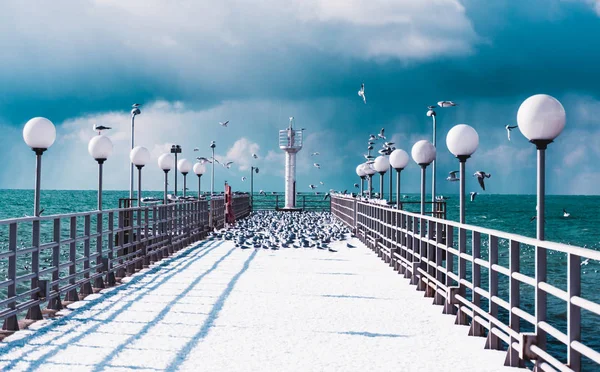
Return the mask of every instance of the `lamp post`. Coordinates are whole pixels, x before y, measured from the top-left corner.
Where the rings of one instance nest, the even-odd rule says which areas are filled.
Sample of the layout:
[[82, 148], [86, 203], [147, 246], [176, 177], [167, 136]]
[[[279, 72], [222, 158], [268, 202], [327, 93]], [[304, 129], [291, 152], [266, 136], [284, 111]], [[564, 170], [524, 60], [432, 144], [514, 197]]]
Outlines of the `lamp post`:
[[[134, 125], [135, 117], [140, 114], [141, 114], [141, 112], [139, 108], [139, 103], [138, 105], [137, 103], [132, 105], [131, 116], [131, 150], [133, 150], [134, 146]], [[130, 186], [129, 199], [133, 199], [133, 190], [134, 180], [133, 182], [134, 165], [132, 162], [130, 165]]]
[[56, 138], [56, 130], [54, 124], [48, 119], [41, 117], [36, 117], [29, 120], [25, 125], [23, 129], [23, 136], [25, 143], [36, 153], [36, 170], [34, 196], [34, 216], [38, 217], [40, 214], [40, 199], [41, 177], [41, 159], [42, 155], [54, 142]]
[[448, 133], [446, 139], [446, 143], [449, 150], [459, 161], [460, 165], [460, 204], [459, 223], [465, 223], [465, 165], [466, 161], [477, 149], [479, 142], [478, 134], [475, 129], [468, 125], [464, 124], [460, 124], [453, 127]]
[[387, 156], [378, 156], [375, 160], [373, 164], [373, 169], [380, 174], [380, 199], [384, 199], [384, 175], [388, 169], [390, 165], [389, 161]]
[[211, 194], [210, 205], [209, 225], [212, 229], [213, 227], [213, 214], [214, 208], [213, 208], [214, 186], [214, 177], [215, 153], [215, 149], [216, 145], [214, 140], [212, 141], [211, 142], [210, 147], [212, 151], [212, 156], [211, 160], [212, 165], [211, 174], [211, 187], [210, 196]]
[[98, 162], [98, 186], [97, 207], [99, 211], [102, 210], [102, 194], [103, 172], [103, 164], [112, 153], [113, 149], [113, 145], [111, 140], [107, 137], [103, 135], [97, 135], [90, 140], [88, 146], [88, 151], [91, 156]]
[[131, 162], [135, 165], [138, 170], [138, 183], [137, 202], [138, 207], [142, 206], [141, 205], [141, 171], [144, 166], [150, 161], [150, 154], [148, 150], [144, 147], [140, 146], [136, 146], [131, 150], [130, 154], [130, 158]]
[[168, 173], [171, 169], [173, 162], [173, 156], [169, 153], [165, 153], [161, 155], [160, 155], [158, 159], [158, 166], [163, 170], [165, 175], [164, 182], [164, 205], [168, 204], [168, 189], [167, 191], [168, 183]]
[[[397, 209], [400, 209], [400, 174], [402, 170], [406, 167], [409, 161], [409, 157], [405, 150], [400, 149], [396, 149], [389, 155], [389, 160], [390, 166], [396, 170], [396, 205]], [[391, 173], [390, 176], [391, 179]]]
[[365, 163], [363, 169], [365, 173], [368, 178], [368, 197], [371, 198], [372, 194], [372, 178], [376, 171], [373, 167], [372, 165], [374, 165], [371, 163]]
[[360, 182], [360, 197], [363, 197], [364, 187], [364, 182], [366, 175], [366, 174], [364, 170], [364, 163], [360, 163], [356, 168], [356, 173], [359, 177], [361, 181]]
[[183, 192], [183, 197], [186, 197], [186, 187], [187, 189], [186, 178], [187, 174], [191, 171], [192, 167], [192, 166], [191, 162], [186, 159], [180, 159], [177, 164], [178, 170], [182, 173], [184, 181]]
[[420, 210], [423, 215], [425, 211], [425, 196], [426, 188], [425, 184], [426, 178], [426, 167], [435, 160], [436, 156], [436, 148], [429, 142], [425, 140], [421, 140], [414, 144], [411, 151], [411, 155], [413, 159], [421, 168], [421, 205]]
[[253, 175], [256, 171], [257, 175], [259, 172], [259, 168], [257, 167], [251, 166], [251, 184], [250, 199], [250, 203], [252, 208], [253, 206]]
[[195, 163], [193, 167], [194, 174], [195, 173], [198, 177], [198, 200], [200, 200], [201, 196], [201, 178], [204, 173], [205, 173], [206, 169], [204, 165], [200, 163]]
[[[566, 120], [565, 110], [559, 101], [549, 95], [537, 94], [526, 99], [519, 108], [517, 115], [517, 121], [519, 129], [528, 140], [537, 147], [537, 219], [536, 223], [537, 239], [545, 240], [544, 224], [545, 210], [545, 152], [547, 147], [563, 130]], [[535, 261], [536, 279], [535, 306], [537, 345], [544, 350], [546, 343], [546, 332], [539, 328], [540, 322], [545, 322], [547, 314], [547, 294], [540, 287], [540, 283], [547, 281], [547, 253], [545, 248], [536, 246]], [[575, 369], [580, 362], [581, 356], [569, 346], [568, 351], [569, 366]], [[570, 317], [580, 318], [580, 313], [570, 314]], [[574, 264], [576, 272], [580, 270], [578, 264]], [[574, 311], [570, 306], [569, 311]]]
[[[181, 153], [182, 151], [181, 146], [179, 145], [172, 145], [170, 152], [175, 155], [174, 156], [174, 160], [173, 161], [174, 167], [176, 170], [178, 161], [177, 160], [177, 154]], [[174, 196], [177, 196], [177, 171], [175, 171], [174, 178]]]
[[[435, 212], [435, 207], [436, 185], [436, 162], [435, 159], [432, 163], [432, 212]], [[432, 138], [433, 142], [432, 143], [435, 148], [436, 146], [437, 137], [436, 134], [436, 113], [434, 109], [434, 106], [430, 106], [427, 113], [427, 116], [432, 118], [433, 129], [432, 134], [433, 132]]]

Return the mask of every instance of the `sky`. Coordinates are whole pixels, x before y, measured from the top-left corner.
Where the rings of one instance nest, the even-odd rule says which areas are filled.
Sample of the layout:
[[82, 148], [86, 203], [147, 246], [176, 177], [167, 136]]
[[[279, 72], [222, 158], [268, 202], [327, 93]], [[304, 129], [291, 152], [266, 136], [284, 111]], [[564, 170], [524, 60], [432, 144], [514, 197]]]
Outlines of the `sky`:
[[[250, 166], [259, 166], [254, 189], [284, 190], [284, 153], [278, 148], [277, 137], [293, 115], [297, 126], [306, 128], [304, 148], [298, 153], [297, 190], [309, 192], [309, 184], [319, 185], [318, 191], [353, 189], [356, 166], [363, 161], [369, 135], [384, 128], [388, 139], [409, 153], [415, 141], [432, 139], [431, 119], [426, 116], [427, 106], [442, 100], [454, 100], [459, 106], [438, 109], [437, 148], [438, 194], [458, 193], [458, 185], [443, 179], [459, 165], [445, 145], [445, 134], [456, 124], [466, 123], [478, 130], [480, 146], [467, 164], [467, 173], [483, 170], [493, 176], [485, 182], [487, 193], [535, 194], [536, 150], [516, 128], [508, 142], [504, 125], [516, 125], [517, 108], [529, 96], [541, 93], [552, 95], [563, 104], [568, 119], [564, 130], [547, 151], [547, 192], [551, 194], [598, 194], [600, 154], [600, 49], [596, 48], [600, 27], [600, 0], [479, 1], [475, 0], [302, 0], [249, 2], [240, 0], [200, 1], [127, 0], [33, 1], [26, 3], [14, 0], [0, 2], [0, 152], [5, 164], [0, 169], [0, 188], [32, 188], [34, 184], [34, 155], [22, 139], [22, 127], [31, 117], [48, 117], [57, 127], [57, 142], [43, 155], [42, 184], [43, 189], [96, 189], [98, 168], [86, 149], [95, 124], [113, 127], [105, 133], [114, 143], [114, 152], [104, 165], [104, 189], [125, 190], [129, 183], [130, 113], [132, 103], [140, 103], [142, 112], [135, 120], [135, 143], [150, 149], [152, 160], [143, 170], [143, 189], [162, 190], [163, 176], [156, 159], [173, 144], [182, 145], [184, 159], [210, 155], [209, 143], [215, 139], [217, 159], [234, 162], [230, 169], [216, 166], [214, 187], [220, 191], [226, 179], [235, 190], [249, 190]], [[419, 167], [412, 161], [403, 173], [402, 191], [419, 192]], [[467, 178], [467, 192], [478, 189], [475, 177]], [[356, 94], [364, 81], [367, 104]], [[209, 186], [209, 175], [203, 177], [203, 190]], [[229, 119], [226, 129], [218, 123]]]

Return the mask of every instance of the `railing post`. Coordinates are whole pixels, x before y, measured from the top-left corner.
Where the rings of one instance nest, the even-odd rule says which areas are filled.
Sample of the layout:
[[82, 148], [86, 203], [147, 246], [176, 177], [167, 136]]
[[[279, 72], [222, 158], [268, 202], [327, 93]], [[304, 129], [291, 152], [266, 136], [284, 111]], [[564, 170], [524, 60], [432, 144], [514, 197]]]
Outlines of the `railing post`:
[[[509, 270], [511, 275], [509, 278], [509, 304], [511, 309], [520, 307], [520, 284], [518, 280], [512, 277], [512, 273], [518, 273], [520, 269], [520, 249], [518, 241], [510, 240], [509, 243]], [[519, 350], [515, 350], [512, 346], [513, 343], [521, 341], [511, 337], [504, 365], [514, 367], [524, 367], [524, 363], [519, 357]], [[511, 311], [509, 314], [509, 327], [517, 333], [520, 333], [520, 317], [516, 315]]]
[[[435, 256], [436, 267], [435, 271], [436, 275], [436, 278], [439, 283], [443, 283], [443, 273], [440, 269], [443, 265], [443, 250], [438, 245], [443, 244], [444, 236], [443, 238], [444, 230], [444, 225], [440, 223], [436, 222], [435, 225], [435, 239], [436, 243]], [[443, 295], [436, 290], [434, 296], [434, 300], [433, 304], [438, 305], [443, 305], [445, 301]]]
[[[450, 287], [452, 287], [453, 281], [451, 277], [447, 273], [454, 273], [454, 255], [450, 251], [446, 250], [446, 275], [445, 279], [448, 290], [446, 302], [444, 306], [443, 314], [456, 314], [456, 308], [454, 304], [455, 301]], [[454, 228], [450, 225], [446, 225], [446, 248], [454, 247]]]
[[[16, 285], [15, 281], [17, 276], [16, 270], [17, 254], [17, 223], [15, 222], [9, 224], [9, 250], [11, 254], [8, 258], [8, 279], [12, 281], [7, 288], [7, 298], [14, 298], [16, 295]], [[16, 313], [7, 317], [4, 321], [2, 330], [13, 331], [18, 331], [19, 327]], [[12, 310], [16, 309], [16, 301], [8, 303], [8, 308]]]
[[[103, 226], [103, 215], [100, 211], [97, 213], [96, 230], [97, 235], [96, 240], [96, 251], [98, 255], [96, 259], [96, 267], [97, 265], [96, 273], [102, 273], [102, 265], [103, 261], [102, 250], [103, 238], [102, 240]], [[97, 276], [94, 281], [93, 287], [98, 288], [105, 288], [104, 283], [102, 276]]]
[[[480, 252], [481, 238], [480, 233], [476, 231], [472, 231], [472, 266], [471, 270], [472, 274], [472, 283], [473, 287], [472, 296], [472, 302], [474, 306], [480, 307], [480, 294], [475, 291], [481, 287], [480, 266], [475, 261], [480, 258]], [[471, 326], [469, 332], [469, 336], [484, 336], [483, 326], [481, 325], [473, 318], [471, 321]]]
[[107, 286], [112, 286], [116, 285], [116, 281], [115, 274], [113, 270], [114, 248], [114, 212], [109, 212], [108, 217], [108, 230], [109, 228], [108, 237], [108, 242], [107, 263], [105, 266], [105, 270], [107, 270], [106, 278], [106, 282]]
[[[32, 247], [37, 249], [31, 253], [31, 267], [32, 273], [35, 273], [35, 277], [31, 279], [31, 283], [30, 288], [34, 290], [39, 288], [38, 282], [39, 280], [39, 263], [40, 241], [40, 221], [38, 217], [32, 224]], [[42, 313], [39, 305], [34, 305], [27, 311], [26, 319], [35, 320], [39, 320], [43, 319]], [[38, 298], [38, 294], [37, 292], [31, 295], [31, 299], [34, 300]]]
[[[462, 254], [466, 254], [466, 231], [463, 227], [459, 227], [459, 245], [458, 268], [458, 276], [459, 280], [458, 287], [458, 291], [457, 293], [465, 297], [466, 287], [459, 281], [466, 280], [466, 267], [467, 261], [462, 256]], [[463, 325], [467, 325], [467, 321], [466, 314], [460, 310], [460, 306], [457, 313], [456, 321], [455, 324]]]
[[[117, 238], [118, 236], [117, 256], [121, 255], [121, 256], [125, 254], [124, 247], [125, 241], [125, 234], [124, 230], [125, 224], [125, 211], [119, 209], [118, 214], [118, 233]], [[121, 258], [118, 259], [119, 267], [116, 273], [116, 277], [123, 278], [126, 276], [126, 271], [124, 267], [125, 263], [125, 260]]]
[[[489, 246], [488, 259], [490, 267], [489, 272], [489, 295], [488, 304], [490, 317], [498, 319], [498, 305], [492, 301], [493, 297], [498, 296], [498, 272], [491, 267], [498, 264], [498, 237], [491, 235], [489, 237]], [[489, 330], [485, 346], [486, 349], [501, 350], [500, 339], [493, 333], [494, 326], [493, 322], [489, 322]]]
[[[70, 275], [69, 284], [74, 285], [76, 281], [75, 275], [76, 273], [76, 264], [75, 264], [77, 257], [76, 248], [76, 244], [73, 240], [77, 237], [77, 217], [73, 216], [70, 219], [70, 236], [71, 242], [69, 245], [69, 259], [70, 263], [69, 270], [69, 277]], [[77, 290], [73, 288], [66, 293], [65, 297], [65, 301], [70, 302], [79, 301], [79, 296]]]
[[81, 286], [80, 293], [83, 297], [93, 293], [92, 287], [91, 283], [89, 279], [90, 276], [89, 271], [85, 271], [90, 268], [90, 246], [91, 224], [91, 218], [89, 213], [84, 216], [84, 260], [83, 262], [84, 266], [84, 278], [87, 279]]
[[[55, 218], [53, 222], [53, 241], [56, 245], [52, 248], [52, 267], [56, 269], [52, 274], [52, 281], [56, 283], [59, 279], [60, 253], [61, 227], [60, 218]], [[48, 301], [47, 309], [59, 310], [63, 309], [62, 304], [60, 297], [59, 288], [59, 284], [57, 283], [50, 289], [57, 292], [57, 296]]]
[[581, 370], [581, 354], [572, 347], [572, 342], [581, 340], [581, 308], [571, 302], [574, 296], [580, 296], [581, 288], [581, 269], [580, 256], [569, 253], [568, 256], [568, 268], [567, 273], [568, 277], [567, 292], [568, 290], [567, 317], [567, 335], [568, 339], [567, 352], [567, 362], [570, 368], [576, 371]]

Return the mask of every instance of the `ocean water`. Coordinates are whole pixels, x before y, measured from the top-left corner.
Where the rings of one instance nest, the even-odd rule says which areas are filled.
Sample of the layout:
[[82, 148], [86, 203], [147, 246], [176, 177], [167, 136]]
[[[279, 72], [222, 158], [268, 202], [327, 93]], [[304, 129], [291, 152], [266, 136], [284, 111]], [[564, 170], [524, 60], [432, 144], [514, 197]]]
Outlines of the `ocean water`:
[[[596, 249], [600, 249], [600, 214], [600, 196], [555, 196], [546, 196], [546, 240]], [[474, 202], [466, 201], [466, 223], [535, 238], [536, 224], [529, 219], [536, 214], [536, 195], [497, 195], [479, 194]], [[62, 191], [46, 190], [41, 192], [41, 206], [44, 210], [44, 216], [66, 213], [92, 211], [96, 209], [97, 195], [96, 191]], [[0, 220], [29, 216], [33, 214], [33, 190], [0, 190]], [[600, 281], [600, 262], [591, 261], [582, 267], [582, 294], [584, 298], [600, 303], [599, 285]], [[564, 254], [551, 252], [548, 257], [548, 282], [566, 291], [567, 258]], [[582, 310], [582, 340], [589, 346], [600, 352], [600, 318], [588, 312]], [[562, 301], [548, 295], [549, 324], [566, 333], [567, 308]], [[328, 208], [329, 200], [323, 201], [323, 194], [303, 193], [296, 198], [298, 207], [304, 202], [309, 209]], [[520, 251], [521, 273], [533, 276], [535, 258], [534, 247], [522, 246]], [[284, 193], [278, 192], [278, 196], [268, 192], [266, 196], [255, 194], [254, 201], [255, 209], [272, 209], [277, 201], [283, 207]], [[128, 191], [105, 191], [103, 195], [103, 206], [104, 210], [118, 208], [118, 199], [128, 197]], [[530, 313], [535, 314], [532, 304], [533, 288], [523, 284], [519, 286], [521, 291], [521, 307]], [[447, 219], [458, 220], [459, 195], [447, 195]], [[499, 263], [508, 268], [509, 242], [501, 239], [499, 243]], [[403, 202], [415, 202], [404, 205], [406, 210], [418, 212], [420, 196], [416, 194], [404, 194]], [[565, 347], [549, 337], [549, 346], [554, 355], [564, 358]], [[30, 246], [30, 227], [23, 226], [24, 237], [19, 230], [19, 248]], [[0, 253], [7, 249], [8, 237], [6, 225], [0, 224]], [[508, 300], [508, 279], [500, 274], [499, 297]], [[24, 256], [17, 264], [20, 276], [30, 272], [28, 256]], [[42, 223], [42, 242], [51, 239], [52, 223]], [[3, 258], [0, 262], [0, 280], [6, 277], [7, 260]], [[487, 258], [487, 237], [482, 237], [481, 256]], [[482, 268], [482, 288], [487, 289], [488, 273]], [[162, 197], [162, 191], [144, 192], [143, 196]], [[41, 254], [41, 268], [49, 258]], [[522, 331], [532, 331], [522, 320]], [[467, 264], [467, 277], [471, 277], [471, 265]], [[509, 314], [500, 310], [501, 318], [507, 319]], [[0, 288], [0, 299], [5, 298], [5, 291]], [[563, 217], [563, 208], [571, 215], [567, 218]], [[487, 301], [483, 301], [482, 307], [487, 311]], [[468, 236], [468, 247], [472, 237]], [[18, 291], [26, 290], [26, 285]], [[81, 244], [77, 250], [83, 250]], [[81, 225], [77, 229], [82, 232]], [[66, 228], [64, 234], [69, 235]]]

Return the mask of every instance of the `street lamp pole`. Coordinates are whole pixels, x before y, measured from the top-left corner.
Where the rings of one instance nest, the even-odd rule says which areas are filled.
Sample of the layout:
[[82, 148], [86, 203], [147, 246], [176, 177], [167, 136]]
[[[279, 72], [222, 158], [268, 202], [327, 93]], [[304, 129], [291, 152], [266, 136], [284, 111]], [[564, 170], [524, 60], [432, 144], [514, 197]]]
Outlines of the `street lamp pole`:
[[177, 196], [177, 177], [178, 179], [177, 170], [178, 159], [177, 161], [178, 154], [182, 152], [182, 149], [180, 145], [172, 145], [170, 152], [175, 155], [174, 156], [174, 166], [175, 170], [174, 175], [174, 196]]
[[165, 205], [168, 204], [168, 173], [172, 166], [172, 162], [173, 156], [169, 153], [165, 153], [160, 155], [158, 159], [158, 166], [163, 170], [164, 174], [164, 192], [163, 201]]
[[[138, 105], [137, 103], [132, 105], [131, 116], [131, 150], [133, 150], [134, 146], [134, 127], [135, 117], [141, 113], [141, 112], [139, 108], [139, 103]], [[134, 165], [132, 162], [130, 165], [130, 182], [129, 199], [133, 199], [134, 177]]]
[[[432, 123], [433, 127], [432, 136], [432, 142], [433, 146], [437, 148], [437, 142], [436, 144], [437, 139], [436, 130], [436, 113], [433, 108], [435, 106], [430, 106], [426, 115], [432, 117]], [[436, 163], [435, 159], [432, 163], [432, 213], [436, 212], [435, 211], [436, 183]]]

